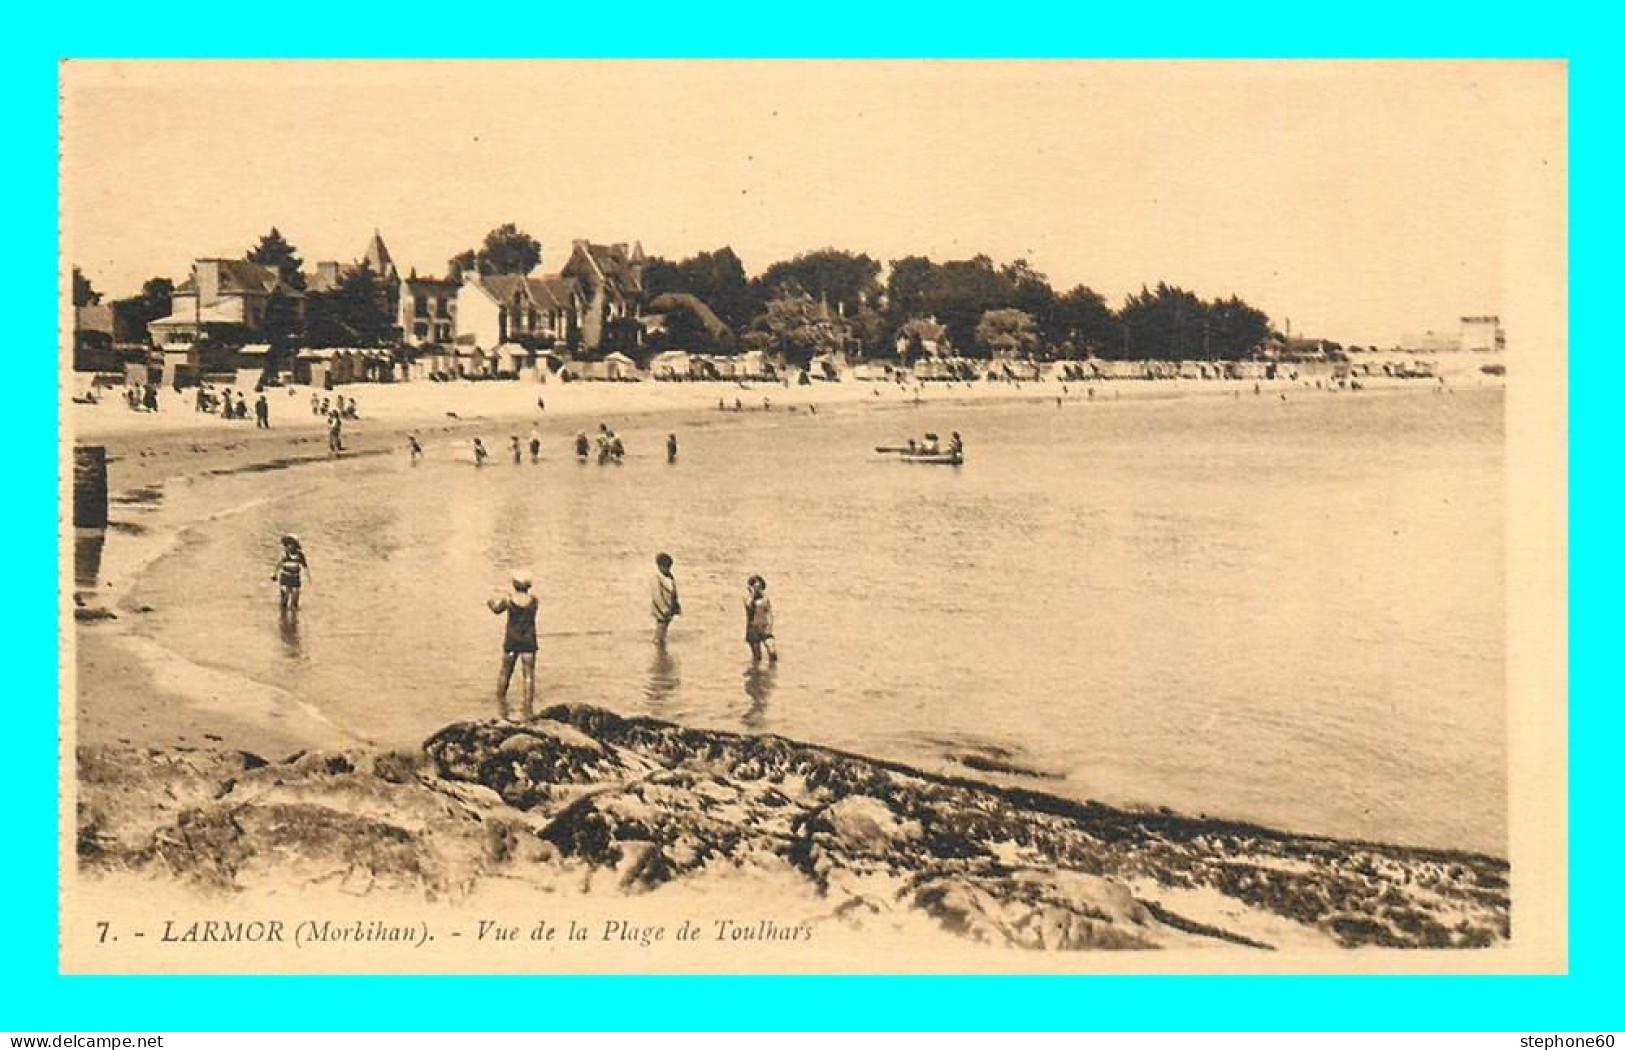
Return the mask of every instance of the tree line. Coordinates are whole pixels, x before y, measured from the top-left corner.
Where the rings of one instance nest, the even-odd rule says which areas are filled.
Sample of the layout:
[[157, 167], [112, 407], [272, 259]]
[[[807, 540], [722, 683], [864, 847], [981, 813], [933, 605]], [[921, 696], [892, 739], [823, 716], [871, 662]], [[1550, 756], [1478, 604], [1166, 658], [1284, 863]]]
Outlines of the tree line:
[[[1162, 282], [1129, 295], [1117, 310], [1086, 284], [1059, 291], [1024, 258], [1000, 265], [986, 255], [940, 262], [915, 254], [883, 263], [864, 253], [825, 247], [776, 262], [752, 278], [736, 251], [726, 246], [676, 261], [650, 256], [642, 272], [644, 308], [662, 314], [664, 323], [645, 345], [704, 351], [767, 350], [801, 364], [824, 352], [839, 351], [881, 358], [912, 357], [929, 351], [973, 357], [1188, 359], [1232, 360], [1250, 356], [1271, 333], [1268, 315], [1237, 297], [1203, 299], [1192, 291]], [[385, 345], [398, 337], [390, 286], [361, 261], [343, 270], [335, 287], [310, 292], [297, 249], [274, 227], [244, 257], [278, 272], [285, 286], [305, 299], [302, 322], [288, 294], [273, 295], [262, 337], [272, 343], [352, 346]], [[527, 274], [541, 263], [542, 245], [512, 223], [492, 229], [480, 244], [447, 260], [447, 274]], [[142, 291], [153, 319], [166, 311], [173, 284], [156, 277]], [[75, 269], [74, 302], [95, 294]]]
[[[755, 278], [747, 277], [742, 261], [730, 247], [724, 247], [675, 262], [651, 257], [644, 271], [644, 286], [651, 296], [682, 292], [703, 301], [730, 327], [741, 347], [779, 350], [791, 359], [806, 358], [824, 350], [855, 349], [871, 357], [912, 356], [933, 343], [962, 356], [987, 357], [996, 353], [1022, 357], [1176, 359], [1237, 359], [1249, 356], [1270, 333], [1268, 315], [1238, 298], [1204, 300], [1187, 290], [1161, 282], [1130, 296], [1114, 311], [1101, 294], [1082, 284], [1060, 292], [1024, 259], [1001, 266], [985, 255], [939, 263], [921, 255], [891, 260], [882, 281], [882, 263], [866, 254], [834, 249], [812, 251], [771, 265]], [[686, 320], [675, 326], [685, 340], [698, 334], [698, 325]]]

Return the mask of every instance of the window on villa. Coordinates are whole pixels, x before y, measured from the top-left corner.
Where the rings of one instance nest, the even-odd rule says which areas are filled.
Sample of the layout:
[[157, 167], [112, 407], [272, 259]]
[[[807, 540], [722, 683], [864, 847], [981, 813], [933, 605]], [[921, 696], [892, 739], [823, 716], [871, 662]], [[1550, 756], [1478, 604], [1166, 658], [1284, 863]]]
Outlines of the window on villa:
[[413, 330], [415, 337], [421, 340], [427, 337], [428, 331], [428, 323], [419, 322], [414, 324]]
[[440, 318], [445, 318], [449, 317], [449, 304], [447, 299], [443, 297], [436, 300], [437, 307], [436, 310], [436, 316]]
[[415, 297], [414, 302], [414, 315], [420, 317], [428, 317], [428, 299], [421, 297]]

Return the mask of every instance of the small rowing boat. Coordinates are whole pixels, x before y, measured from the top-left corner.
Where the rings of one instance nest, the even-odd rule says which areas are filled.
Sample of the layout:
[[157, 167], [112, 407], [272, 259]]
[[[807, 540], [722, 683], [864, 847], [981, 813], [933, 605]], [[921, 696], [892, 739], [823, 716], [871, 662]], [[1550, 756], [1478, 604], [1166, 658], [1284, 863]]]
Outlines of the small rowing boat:
[[891, 447], [877, 446], [875, 452], [892, 455], [899, 461], [932, 465], [963, 465], [963, 453], [948, 451], [928, 452], [918, 448], [911, 450], [905, 447]]

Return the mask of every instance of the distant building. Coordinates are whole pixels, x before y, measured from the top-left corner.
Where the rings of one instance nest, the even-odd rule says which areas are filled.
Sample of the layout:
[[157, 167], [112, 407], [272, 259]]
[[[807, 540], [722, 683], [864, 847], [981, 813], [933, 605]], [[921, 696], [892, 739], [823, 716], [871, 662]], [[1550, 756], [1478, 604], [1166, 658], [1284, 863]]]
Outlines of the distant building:
[[183, 347], [196, 343], [202, 335], [216, 336], [225, 341], [256, 342], [261, 335], [272, 296], [282, 297], [295, 317], [303, 315], [303, 294], [285, 284], [276, 270], [240, 259], [196, 259], [190, 277], [174, 290], [170, 315], [150, 322], [148, 328], [152, 341], [162, 347]]
[[614, 329], [616, 322], [637, 318], [643, 294], [642, 276], [646, 259], [640, 243], [602, 245], [583, 240], [574, 240], [570, 257], [559, 276], [576, 280], [584, 306], [580, 330], [580, 347], [591, 354], [604, 348], [606, 334]]
[[459, 357], [472, 357], [488, 362], [490, 352], [507, 343], [525, 344], [534, 349], [569, 347], [579, 340], [585, 303], [579, 284], [571, 278], [558, 275], [531, 277], [515, 275], [481, 275], [469, 270], [458, 288], [454, 305], [455, 339]]
[[74, 317], [74, 351], [73, 366], [76, 371], [115, 371], [121, 369], [124, 359], [142, 357], [149, 344], [144, 313], [145, 303], [140, 297], [76, 307]]
[[406, 343], [415, 346], [430, 344], [451, 345], [455, 339], [458, 296], [461, 288], [460, 282], [435, 278], [407, 277], [401, 281], [398, 298], [397, 322]]
[[1481, 352], [1505, 351], [1505, 334], [1498, 316], [1492, 315], [1461, 317], [1460, 349], [1468, 351]]

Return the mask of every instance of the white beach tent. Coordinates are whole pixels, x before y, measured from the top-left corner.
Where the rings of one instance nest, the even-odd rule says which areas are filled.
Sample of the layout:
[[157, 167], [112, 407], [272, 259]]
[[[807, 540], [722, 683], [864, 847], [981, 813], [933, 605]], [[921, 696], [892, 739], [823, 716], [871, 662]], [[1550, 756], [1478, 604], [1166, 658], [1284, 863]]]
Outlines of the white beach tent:
[[668, 350], [655, 355], [650, 362], [650, 373], [656, 379], [686, 378], [690, 375], [692, 364], [692, 355], [685, 351], [677, 350]]
[[637, 369], [636, 362], [628, 356], [617, 351], [606, 355], [603, 361], [605, 378], [613, 380], [637, 379]]

